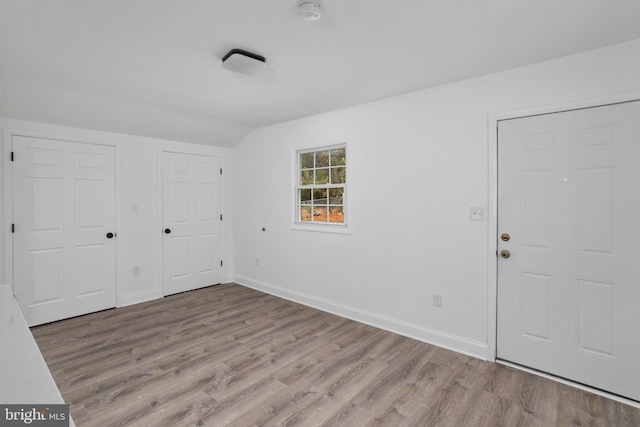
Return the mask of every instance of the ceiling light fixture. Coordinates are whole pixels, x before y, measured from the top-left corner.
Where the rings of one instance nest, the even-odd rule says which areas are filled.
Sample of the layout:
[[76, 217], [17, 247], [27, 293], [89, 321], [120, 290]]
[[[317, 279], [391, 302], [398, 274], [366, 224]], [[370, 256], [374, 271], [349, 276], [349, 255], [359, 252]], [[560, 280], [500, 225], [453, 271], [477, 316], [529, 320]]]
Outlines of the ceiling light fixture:
[[252, 75], [256, 73], [260, 70], [266, 67], [266, 61], [265, 57], [240, 49], [231, 49], [222, 59], [222, 64], [223, 68], [246, 75]]
[[317, 1], [303, 0], [299, 0], [297, 5], [299, 14], [302, 18], [308, 21], [313, 21], [317, 20], [321, 17], [322, 11], [321, 4]]

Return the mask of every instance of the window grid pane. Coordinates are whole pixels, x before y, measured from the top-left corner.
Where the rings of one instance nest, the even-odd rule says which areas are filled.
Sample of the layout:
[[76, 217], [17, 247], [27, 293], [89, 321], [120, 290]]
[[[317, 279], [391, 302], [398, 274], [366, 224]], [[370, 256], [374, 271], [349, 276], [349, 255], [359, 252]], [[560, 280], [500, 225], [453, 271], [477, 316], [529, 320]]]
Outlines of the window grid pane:
[[323, 168], [321, 169], [317, 169], [316, 171], [315, 184], [317, 185], [321, 185], [328, 184], [329, 182], [329, 169], [327, 168]]

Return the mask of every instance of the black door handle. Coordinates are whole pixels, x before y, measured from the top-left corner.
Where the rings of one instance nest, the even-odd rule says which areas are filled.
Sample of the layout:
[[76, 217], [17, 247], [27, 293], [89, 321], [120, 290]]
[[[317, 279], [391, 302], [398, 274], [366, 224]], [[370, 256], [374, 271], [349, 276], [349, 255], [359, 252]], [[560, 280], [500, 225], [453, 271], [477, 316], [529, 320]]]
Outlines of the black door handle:
[[170, 234], [171, 233], [171, 229], [167, 228], [164, 230], [165, 235], [166, 234]]
[[110, 239], [114, 237], [115, 235], [114, 233], [110, 232], [109, 231], [106, 235], [107, 238]]

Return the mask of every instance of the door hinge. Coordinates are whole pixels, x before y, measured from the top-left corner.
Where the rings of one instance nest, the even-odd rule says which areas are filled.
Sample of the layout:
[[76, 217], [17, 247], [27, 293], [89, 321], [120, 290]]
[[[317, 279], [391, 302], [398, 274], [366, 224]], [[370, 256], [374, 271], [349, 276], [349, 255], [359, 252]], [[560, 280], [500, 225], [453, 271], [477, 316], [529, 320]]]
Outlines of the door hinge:
[[220, 169], [220, 175], [224, 174], [223, 173], [223, 169], [221, 167]]
[[223, 264], [223, 260], [220, 261], [220, 265], [222, 268]]
[[223, 215], [221, 213], [220, 215], [220, 221], [224, 220], [223, 219]]
[[14, 159], [14, 153], [13, 150], [10, 154], [10, 161], [12, 161], [13, 163]]
[[15, 233], [15, 225], [13, 222], [11, 225], [11, 232], [14, 233]]

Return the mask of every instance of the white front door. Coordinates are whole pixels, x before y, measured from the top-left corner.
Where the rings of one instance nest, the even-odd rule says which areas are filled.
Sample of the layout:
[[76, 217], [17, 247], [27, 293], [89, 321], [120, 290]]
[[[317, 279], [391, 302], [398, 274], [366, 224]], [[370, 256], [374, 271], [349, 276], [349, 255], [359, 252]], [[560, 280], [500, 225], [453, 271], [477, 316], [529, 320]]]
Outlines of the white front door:
[[115, 236], [108, 238], [107, 233], [115, 233], [115, 156], [113, 147], [20, 136], [13, 136], [13, 219], [15, 230], [13, 235], [14, 255], [14, 293], [28, 324], [31, 326], [110, 308], [116, 306], [115, 275]]
[[499, 358], [640, 401], [640, 228], [638, 220], [640, 209], [640, 101], [502, 121], [498, 125], [498, 252], [509, 251], [510, 257], [498, 257], [498, 317], [497, 354]]
[[220, 158], [214, 157], [164, 152], [163, 157], [163, 260], [163, 286], [165, 295], [181, 292], [221, 283], [223, 279], [221, 225], [223, 219], [221, 209], [221, 179]]

